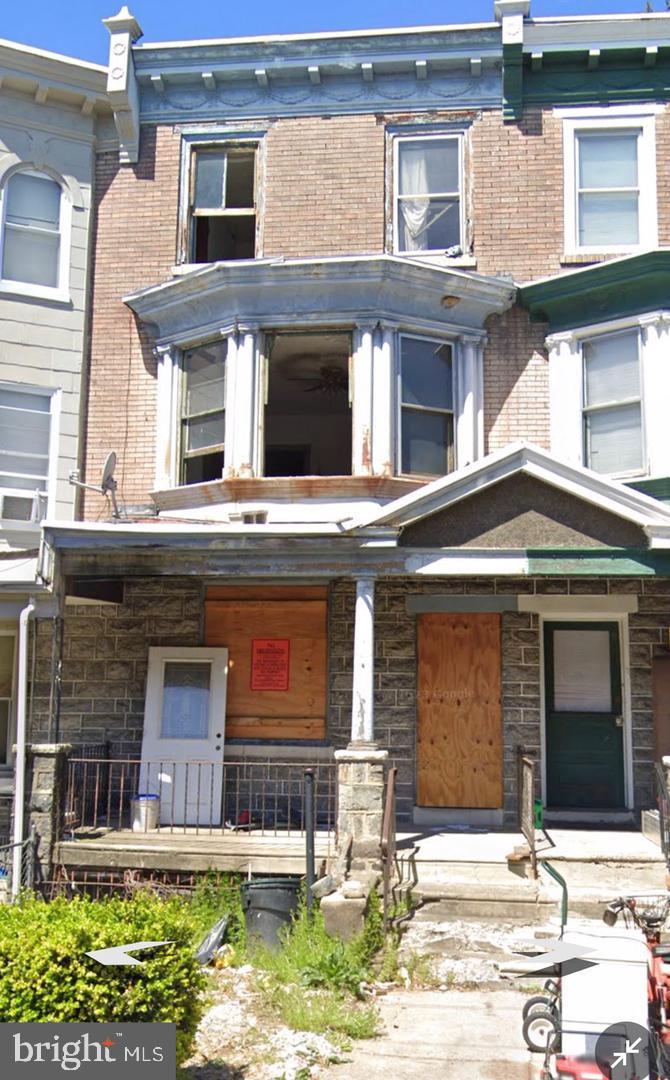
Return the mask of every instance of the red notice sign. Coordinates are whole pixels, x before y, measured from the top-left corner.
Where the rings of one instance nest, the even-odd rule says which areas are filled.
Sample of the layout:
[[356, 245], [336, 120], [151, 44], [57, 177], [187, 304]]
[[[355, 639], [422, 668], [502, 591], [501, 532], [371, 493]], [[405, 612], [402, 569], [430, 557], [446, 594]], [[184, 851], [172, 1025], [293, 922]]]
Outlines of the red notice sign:
[[289, 687], [289, 663], [290, 641], [286, 639], [252, 639], [251, 678], [251, 690], [258, 691], [274, 690], [279, 691], [287, 691]]

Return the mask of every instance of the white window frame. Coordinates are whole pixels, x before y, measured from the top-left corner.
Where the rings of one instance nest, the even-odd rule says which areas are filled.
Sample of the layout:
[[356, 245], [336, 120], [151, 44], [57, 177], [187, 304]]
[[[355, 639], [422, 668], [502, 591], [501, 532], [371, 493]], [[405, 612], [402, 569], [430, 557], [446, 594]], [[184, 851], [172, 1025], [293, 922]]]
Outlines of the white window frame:
[[[420, 258], [444, 254], [443, 248], [408, 251], [399, 247], [399, 148], [403, 143], [454, 140], [458, 145], [459, 209], [459, 237], [458, 244], [464, 254], [466, 249], [465, 236], [466, 222], [465, 203], [464, 146], [465, 132], [461, 130], [447, 130], [440, 133], [434, 131], [429, 134], [416, 133], [393, 136], [393, 206], [392, 210], [393, 230], [393, 253], [410, 258]], [[446, 193], [444, 197], [453, 196], [453, 193]], [[434, 193], [439, 197], [440, 193]]]
[[[655, 115], [658, 110], [621, 107], [617, 109], [599, 109], [577, 111], [557, 110], [556, 115], [563, 118], [564, 190], [564, 247], [566, 255], [622, 253], [656, 247], [658, 243], [658, 226]], [[579, 245], [578, 177], [578, 137], [582, 134], [609, 131], [639, 131], [638, 146], [638, 244]]]
[[50, 403], [49, 411], [50, 425], [47, 478], [43, 502], [43, 512], [34, 520], [3, 518], [2, 513], [3, 498], [7, 495], [15, 497], [30, 498], [30, 489], [17, 489], [0, 486], [0, 528], [7, 530], [15, 529], [22, 532], [28, 529], [39, 529], [43, 520], [54, 515], [55, 507], [55, 497], [58, 474], [58, 451], [59, 439], [58, 424], [61, 402], [61, 391], [27, 384], [4, 381], [0, 381], [0, 389], [10, 392], [35, 394], [48, 398]]
[[583, 374], [584, 370], [583, 346], [586, 341], [637, 329], [639, 334], [640, 390], [642, 429], [643, 463], [639, 470], [623, 473], [595, 475], [617, 481], [667, 476], [670, 471], [670, 446], [667, 436], [667, 404], [670, 399], [670, 366], [667, 361], [670, 344], [670, 311], [656, 311], [581, 327], [567, 332], [550, 335], [546, 341], [549, 353], [550, 415], [551, 451], [561, 460], [573, 465], [586, 467], [583, 418], [584, 398]]
[[[609, 411], [627, 405], [640, 403], [641, 469], [626, 470], [618, 473], [608, 474], [591, 469], [601, 475], [610, 476], [617, 479], [633, 478], [646, 473], [648, 466], [645, 432], [646, 411], [645, 407], [642, 334], [640, 328], [635, 326], [587, 336], [581, 339], [582, 394], [581, 407], [582, 420], [583, 460], [585, 467], [592, 469], [588, 461], [587, 444], [587, 416], [592, 413]], [[639, 397], [619, 402], [612, 402], [606, 405], [588, 406], [586, 400], [586, 358], [585, 347], [588, 343], [635, 334], [637, 343], [637, 359], [639, 379]]]
[[[401, 331], [397, 336], [397, 356], [395, 377], [396, 389], [396, 429], [397, 433], [396, 446], [396, 475], [400, 477], [437, 479], [436, 474], [406, 473], [402, 468], [402, 420], [403, 408], [408, 408], [413, 411], [452, 415], [452, 444], [453, 466], [449, 475], [453, 474], [458, 468], [457, 432], [458, 428], [457, 370], [457, 351], [454, 340], [424, 334]], [[405, 338], [427, 341], [438, 346], [449, 346], [451, 353], [452, 392], [452, 411], [442, 408], [404, 405], [402, 398], [402, 344]]]
[[6, 223], [7, 187], [13, 177], [21, 173], [31, 176], [52, 181], [60, 186], [61, 196], [60, 201], [58, 282], [56, 286], [44, 286], [0, 277], [0, 292], [14, 295], [45, 299], [53, 302], [70, 303], [70, 269], [71, 247], [72, 203], [69, 191], [61, 178], [49, 170], [26, 165], [11, 170], [4, 175], [0, 189], [0, 276], [4, 260], [4, 248]]

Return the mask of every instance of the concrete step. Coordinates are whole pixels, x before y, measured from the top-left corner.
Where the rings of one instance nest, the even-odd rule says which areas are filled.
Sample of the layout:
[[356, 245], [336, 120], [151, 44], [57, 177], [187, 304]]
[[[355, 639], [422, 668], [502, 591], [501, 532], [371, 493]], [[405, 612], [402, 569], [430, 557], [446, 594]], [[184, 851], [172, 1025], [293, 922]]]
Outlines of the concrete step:
[[557, 899], [540, 884], [527, 880], [502, 885], [498, 883], [480, 883], [419, 881], [412, 892], [412, 897], [423, 905], [414, 917], [419, 920], [439, 921], [456, 917], [484, 919], [495, 921], [521, 921], [531, 923], [543, 923], [557, 912]]
[[641, 816], [641, 830], [644, 836], [660, 848], [661, 846], [660, 821], [659, 810], [643, 810]]
[[525, 872], [522, 864], [515, 864], [512, 868], [506, 859], [500, 860], [466, 861], [467, 860], [423, 858], [419, 855], [410, 859], [398, 852], [398, 861], [403, 870], [403, 880], [411, 880], [417, 878], [423, 882], [480, 883], [489, 885], [497, 883], [503, 886], [516, 878], [523, 878]]

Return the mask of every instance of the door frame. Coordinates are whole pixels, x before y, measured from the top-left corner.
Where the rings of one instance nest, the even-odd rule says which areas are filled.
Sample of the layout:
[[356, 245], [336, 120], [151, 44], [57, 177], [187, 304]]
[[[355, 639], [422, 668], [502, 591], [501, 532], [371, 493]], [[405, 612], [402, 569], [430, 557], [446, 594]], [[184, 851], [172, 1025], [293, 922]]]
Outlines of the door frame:
[[[622, 742], [623, 746], [624, 802], [626, 810], [633, 810], [634, 796], [632, 738], [632, 709], [630, 683], [630, 655], [628, 614], [614, 614], [601, 609], [585, 612], [573, 612], [561, 614], [547, 612], [539, 615], [540, 683], [541, 790], [543, 806], [547, 805], [547, 714], [544, 633], [546, 623], [607, 622], [617, 624], [619, 631], [619, 661], [621, 677], [621, 699], [623, 722]], [[593, 814], [591, 810], [584, 808], [584, 815]], [[579, 807], [569, 813], [579, 813]]]

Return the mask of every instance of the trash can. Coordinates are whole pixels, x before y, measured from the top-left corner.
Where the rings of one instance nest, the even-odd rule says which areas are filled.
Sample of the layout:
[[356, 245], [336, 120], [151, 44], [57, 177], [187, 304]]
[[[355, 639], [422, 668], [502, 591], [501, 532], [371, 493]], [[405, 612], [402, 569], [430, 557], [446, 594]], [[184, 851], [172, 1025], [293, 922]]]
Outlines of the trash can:
[[242, 900], [247, 934], [250, 939], [255, 938], [261, 941], [271, 949], [278, 949], [281, 944], [280, 931], [291, 924], [292, 916], [298, 907], [301, 878], [265, 878], [247, 881], [241, 886]]
[[131, 801], [131, 823], [133, 832], [142, 832], [155, 831], [159, 823], [160, 801], [159, 796], [154, 794], [138, 794]]

